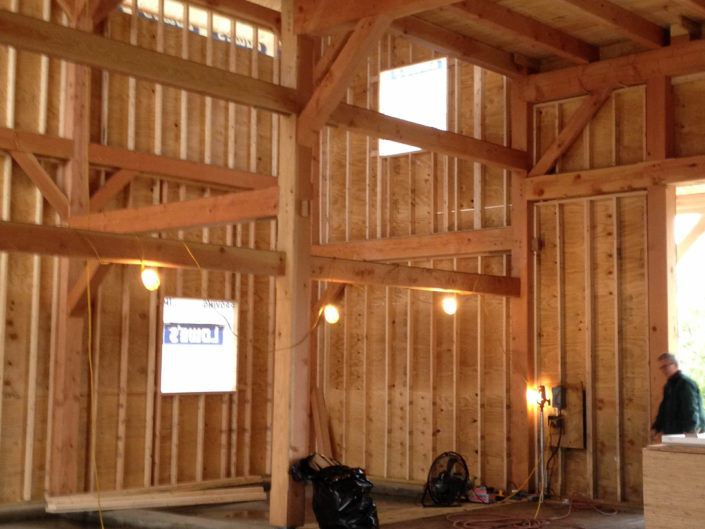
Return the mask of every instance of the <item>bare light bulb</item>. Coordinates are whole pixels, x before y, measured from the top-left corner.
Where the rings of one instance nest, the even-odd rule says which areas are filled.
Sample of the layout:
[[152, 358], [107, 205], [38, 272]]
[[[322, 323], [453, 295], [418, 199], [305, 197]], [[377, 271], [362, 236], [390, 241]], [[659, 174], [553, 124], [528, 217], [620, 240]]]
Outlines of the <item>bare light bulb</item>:
[[324, 307], [324, 317], [326, 321], [330, 324], [334, 324], [338, 322], [340, 318], [339, 312], [336, 306], [331, 304], [329, 304]]
[[448, 296], [443, 299], [442, 304], [443, 311], [448, 315], [452, 315], [456, 313], [457, 309], [457, 299], [453, 296]]
[[160, 279], [158, 274], [156, 270], [152, 268], [143, 268], [141, 274], [141, 279], [144, 286], [148, 291], [154, 291], [158, 289], [160, 285]]

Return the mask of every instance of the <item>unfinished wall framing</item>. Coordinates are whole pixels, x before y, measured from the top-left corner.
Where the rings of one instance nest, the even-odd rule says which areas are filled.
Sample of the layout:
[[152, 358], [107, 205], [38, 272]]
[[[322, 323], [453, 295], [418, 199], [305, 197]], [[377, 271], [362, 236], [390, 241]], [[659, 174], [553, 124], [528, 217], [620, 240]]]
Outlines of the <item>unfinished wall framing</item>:
[[[97, 484], [90, 467], [93, 435], [101, 490], [123, 489], [269, 473], [274, 299], [273, 279], [249, 274], [175, 270], [164, 272], [160, 294], [149, 294], [139, 283], [139, 267], [111, 265], [91, 304], [91, 348], [95, 386], [94, 406], [91, 411], [87, 357], [83, 369], [81, 391], [82, 489], [91, 491]], [[94, 71], [92, 77], [91, 142], [276, 176], [277, 119], [271, 113], [111, 73]], [[56, 258], [4, 253], [0, 257], [0, 343], [3, 389], [0, 404], [0, 463], [4, 471], [0, 484], [0, 503], [39, 499], [44, 496], [51, 418], [48, 414], [52, 380], [52, 326], [56, 313]], [[159, 308], [164, 295], [237, 300], [240, 309], [238, 391], [232, 394], [164, 395], [159, 394]], [[258, 28], [245, 20], [229, 19], [231, 35], [208, 38], [163, 20], [164, 10], [144, 16], [134, 1], [126, 11], [113, 11], [102, 30], [107, 37], [278, 83], [277, 50], [259, 53]], [[0, 52], [3, 127], [60, 137], [64, 112], [65, 62], [2, 46]], [[7, 152], [0, 167], [2, 220], [56, 225], [57, 213]], [[107, 211], [218, 195], [228, 190], [164, 180], [152, 175], [138, 175], [102, 208]], [[212, 228], [160, 233], [160, 237], [269, 249], [275, 244], [275, 221], [261, 221]], [[10, 2], [5, 8], [66, 25], [65, 15], [48, 0]], [[91, 191], [113, 176], [114, 169], [91, 168]], [[62, 177], [61, 163], [42, 158], [41, 165], [56, 181]], [[213, 34], [213, 14], [197, 8], [206, 21], [205, 34]]]

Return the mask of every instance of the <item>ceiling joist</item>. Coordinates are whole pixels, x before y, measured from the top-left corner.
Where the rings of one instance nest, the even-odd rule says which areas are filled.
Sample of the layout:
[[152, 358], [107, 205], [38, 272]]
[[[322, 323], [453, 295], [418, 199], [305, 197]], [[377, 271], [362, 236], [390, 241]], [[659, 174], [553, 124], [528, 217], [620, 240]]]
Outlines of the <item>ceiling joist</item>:
[[393, 21], [391, 27], [391, 33], [404, 37], [411, 42], [427, 47], [433, 51], [450, 56], [512, 78], [520, 78], [525, 74], [526, 68], [515, 61], [515, 55], [491, 46], [461, 34], [430, 23], [416, 17], [407, 17]]
[[632, 12], [606, 0], [601, 0], [597, 2], [593, 0], [562, 0], [573, 5], [597, 20], [610, 26], [623, 36], [648, 48], [658, 48], [664, 46], [667, 42], [667, 33], [665, 29]]
[[430, 10], [450, 4], [458, 0], [362, 0], [342, 2], [332, 2], [328, 0], [297, 0], [296, 5], [296, 11], [294, 21], [296, 34], [303, 34], [320, 35], [337, 32], [341, 28], [348, 29], [360, 19], [382, 15], [392, 18], [399, 18]]
[[228, 224], [258, 219], [277, 217], [279, 191], [277, 186], [271, 188], [227, 194], [191, 200], [127, 209], [69, 217], [68, 225], [74, 228], [121, 233], [143, 233]]
[[543, 49], [576, 63], [583, 64], [598, 60], [599, 52], [597, 48], [568, 34], [522, 14], [511, 10], [493, 1], [487, 0], [467, 0], [447, 7], [443, 9], [461, 20], [465, 19], [480, 23], [484, 26], [511, 33], [511, 36], [529, 45]]

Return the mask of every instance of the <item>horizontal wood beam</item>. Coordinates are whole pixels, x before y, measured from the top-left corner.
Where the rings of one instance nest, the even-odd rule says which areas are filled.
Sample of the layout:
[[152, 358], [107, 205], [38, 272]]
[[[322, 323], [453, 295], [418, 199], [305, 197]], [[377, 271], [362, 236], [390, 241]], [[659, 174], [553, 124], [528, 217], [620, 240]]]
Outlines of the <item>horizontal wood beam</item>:
[[555, 28], [489, 0], [466, 0], [442, 9], [458, 19], [463, 19], [481, 23], [485, 27], [494, 28], [499, 31], [511, 33], [512, 37], [529, 45], [545, 50], [579, 64], [584, 64], [597, 60], [599, 56], [598, 48]]
[[300, 107], [295, 90], [224, 70], [113, 40], [89, 33], [0, 9], [0, 42], [23, 50], [44, 54], [73, 62], [162, 84], [217, 98], [284, 114], [298, 113]]
[[70, 227], [120, 233], [142, 233], [228, 224], [251, 220], [276, 217], [278, 208], [279, 190], [277, 186], [265, 189], [233, 193], [191, 200], [127, 209], [70, 217], [67, 222]]
[[582, 66], [577, 66], [559, 70], [527, 76], [525, 84], [525, 96], [529, 102], [536, 103], [556, 100], [583, 95], [596, 89], [606, 86], [631, 86], [644, 84], [648, 79], [659, 76], [673, 77], [705, 71], [705, 40], [696, 40], [676, 46], [672, 46], [616, 58], [604, 60]]
[[511, 228], [497, 228], [493, 229], [445, 233], [416, 236], [347, 242], [312, 246], [311, 255], [323, 257], [334, 257], [346, 259], [376, 261], [383, 261], [407, 259], [422, 259], [436, 257], [442, 257], [512, 251], [512, 236], [513, 232]]
[[423, 290], [463, 293], [491, 294], [505, 296], [520, 296], [520, 281], [516, 278], [406, 266], [402, 265], [349, 260], [333, 258], [311, 256], [312, 279], [323, 281], [367, 284]]
[[657, 185], [705, 181], [705, 155], [671, 159], [642, 162], [629, 165], [531, 177], [526, 179], [526, 196], [529, 201], [560, 199], [642, 190]]
[[461, 135], [414, 123], [348, 104], [340, 104], [331, 116], [329, 122], [344, 129], [374, 137], [388, 139], [430, 150], [434, 152], [503, 168], [522, 170], [527, 170], [528, 157], [526, 152]]
[[284, 257], [282, 253], [268, 250], [258, 250], [192, 242], [186, 244], [183, 240], [162, 239], [145, 236], [127, 235], [69, 228], [10, 222], [0, 222], [0, 251], [11, 251], [87, 259], [97, 259], [101, 264], [110, 263], [153, 266], [168, 268], [204, 269], [216, 271], [237, 272], [268, 276], [282, 275], [284, 271]]
[[[95, 166], [123, 169], [159, 176], [179, 181], [194, 182], [227, 188], [259, 189], [276, 186], [278, 181], [276, 177], [196, 162], [97, 144], [89, 144], [89, 162]], [[31, 152], [38, 156], [53, 158], [63, 161], [70, 159], [73, 155], [73, 140], [5, 128], [0, 128], [0, 148], [9, 151], [18, 151]]]
[[667, 43], [667, 33], [665, 29], [654, 23], [614, 3], [604, 0], [597, 1], [593, 0], [564, 0], [597, 20], [608, 25], [623, 36], [648, 48], [658, 48]]
[[259, 189], [272, 187], [277, 185], [277, 178], [272, 176], [185, 160], [96, 144], [90, 144], [89, 149], [89, 160], [92, 165], [113, 167], [138, 171], [142, 173], [158, 175], [189, 182], [196, 182], [230, 188]]
[[362, 18], [383, 15], [393, 18], [404, 17], [450, 4], [458, 0], [359, 0], [352, 2], [332, 2], [328, 0], [297, 0], [294, 22], [296, 33], [318, 35], [334, 32], [343, 28], [348, 28]]
[[405, 17], [394, 21], [390, 29], [391, 33], [401, 36], [413, 43], [427, 47], [433, 51], [470, 63], [511, 78], [521, 78], [526, 72], [526, 68], [515, 61], [516, 56], [498, 48], [493, 47], [467, 36], [427, 22], [417, 17]]

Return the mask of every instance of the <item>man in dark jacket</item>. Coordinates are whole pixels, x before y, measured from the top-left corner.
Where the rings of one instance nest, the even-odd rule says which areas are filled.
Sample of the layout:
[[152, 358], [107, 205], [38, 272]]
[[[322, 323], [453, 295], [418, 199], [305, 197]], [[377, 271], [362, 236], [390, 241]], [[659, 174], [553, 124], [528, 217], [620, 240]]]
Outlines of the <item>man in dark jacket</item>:
[[663, 399], [659, 407], [658, 414], [652, 426], [652, 438], [656, 437], [658, 433], [669, 434], [676, 434], [698, 432], [705, 429], [705, 415], [701, 394], [697, 383], [679, 370], [678, 363], [675, 356], [670, 353], [664, 353], [658, 357], [661, 370], [667, 378], [663, 394]]

